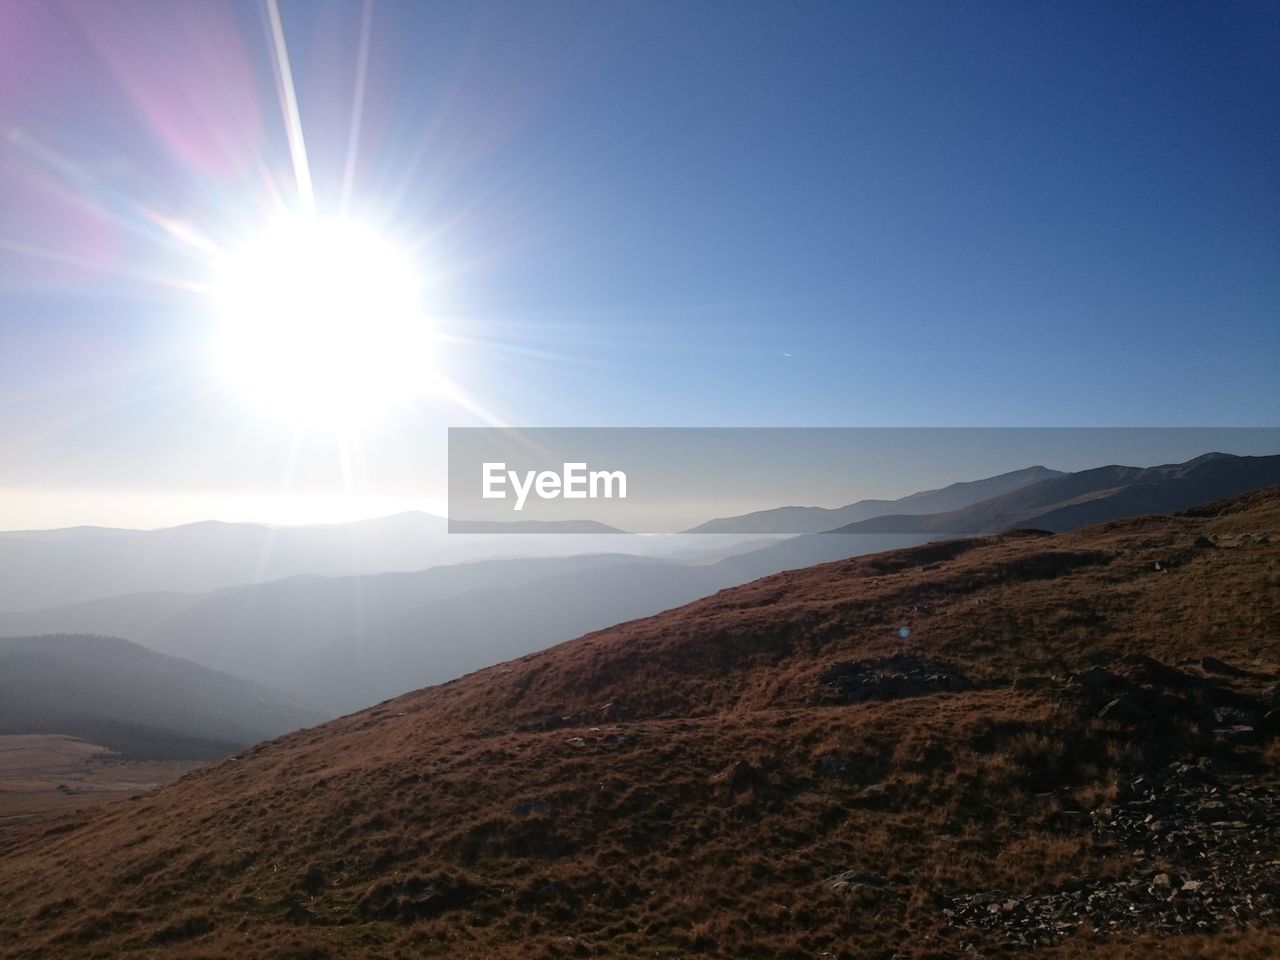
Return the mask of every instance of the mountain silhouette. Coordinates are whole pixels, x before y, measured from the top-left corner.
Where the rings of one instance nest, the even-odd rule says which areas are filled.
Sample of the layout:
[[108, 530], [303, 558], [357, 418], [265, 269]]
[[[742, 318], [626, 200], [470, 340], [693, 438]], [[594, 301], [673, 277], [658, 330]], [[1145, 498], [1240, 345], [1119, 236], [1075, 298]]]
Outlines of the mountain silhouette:
[[1219, 453], [1209, 453], [1183, 463], [1144, 468], [1112, 465], [1050, 478], [963, 508], [924, 516], [886, 515], [836, 528], [834, 533], [902, 533], [963, 534], [996, 532], [1017, 527], [1030, 527], [1060, 532], [1126, 516], [1175, 512], [1205, 501], [1236, 495], [1280, 482], [1280, 456], [1245, 457]]
[[1041, 466], [1034, 466], [979, 480], [954, 483], [939, 489], [919, 492], [894, 500], [867, 499], [838, 508], [788, 506], [708, 521], [691, 529], [690, 533], [764, 533], [797, 534], [825, 532], [844, 525], [888, 514], [905, 515], [932, 514], [956, 509], [1063, 474]]

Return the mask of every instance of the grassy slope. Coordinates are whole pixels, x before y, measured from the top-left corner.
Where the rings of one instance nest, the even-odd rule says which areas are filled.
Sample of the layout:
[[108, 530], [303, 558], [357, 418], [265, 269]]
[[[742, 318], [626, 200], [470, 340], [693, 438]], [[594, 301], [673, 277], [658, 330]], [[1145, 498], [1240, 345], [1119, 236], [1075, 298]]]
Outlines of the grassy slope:
[[[1104, 648], [1148, 654], [1168, 663], [1208, 654], [1274, 676], [1280, 630], [1280, 490], [1273, 489], [1194, 516], [1136, 519], [1059, 536], [1011, 535], [859, 558], [766, 578], [645, 620], [633, 621], [255, 748], [136, 800], [0, 836], [0, 956], [301, 957], [685, 956], [768, 957], [955, 956], [972, 941], [982, 956], [1003, 955], [1001, 941], [948, 925], [938, 906], [938, 894], [1003, 889], [1024, 893], [1083, 876], [1124, 876], [1133, 860], [1059, 811], [1107, 803], [1117, 780], [1207, 748], [1195, 727], [1139, 730], [1101, 719], [1056, 684], [1019, 690], [1013, 677], [1079, 673], [1086, 654]], [[846, 706], [824, 700], [820, 674], [833, 662], [900, 652], [945, 660], [976, 683], [971, 691]], [[1280, 935], [1275, 927], [1161, 939], [1161, 956], [1275, 956]], [[1143, 932], [1096, 937], [1086, 929], [1045, 950], [1051, 956], [1150, 957], [1153, 947]], [[824, 881], [848, 869], [885, 876], [894, 896], [869, 903], [832, 893]], [[1275, 786], [1277, 750], [1265, 745], [1232, 749], [1254, 764], [1259, 781]], [[837, 777], [824, 772], [823, 757], [844, 763]], [[1206, 534], [1218, 548], [1193, 545]]]

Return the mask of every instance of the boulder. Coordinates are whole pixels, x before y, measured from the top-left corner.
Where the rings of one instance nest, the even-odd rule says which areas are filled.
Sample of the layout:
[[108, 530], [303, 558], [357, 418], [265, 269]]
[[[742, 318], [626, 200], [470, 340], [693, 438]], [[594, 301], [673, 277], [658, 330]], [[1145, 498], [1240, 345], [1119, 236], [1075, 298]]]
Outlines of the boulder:
[[1095, 665], [1082, 673], [1072, 677], [1071, 683], [1080, 686], [1090, 689], [1108, 689], [1122, 686], [1121, 680], [1109, 670]]
[[1123, 694], [1108, 703], [1101, 709], [1098, 715], [1100, 719], [1110, 719], [1129, 724], [1140, 724], [1149, 719], [1149, 713], [1136, 698], [1127, 694]]
[[830, 889], [860, 902], [871, 903], [893, 895], [886, 887], [884, 878], [876, 875], [854, 871], [849, 871], [828, 879], [827, 884]]
[[749, 789], [755, 790], [763, 781], [763, 775], [746, 760], [739, 760], [711, 777], [709, 782], [721, 791], [732, 796]]

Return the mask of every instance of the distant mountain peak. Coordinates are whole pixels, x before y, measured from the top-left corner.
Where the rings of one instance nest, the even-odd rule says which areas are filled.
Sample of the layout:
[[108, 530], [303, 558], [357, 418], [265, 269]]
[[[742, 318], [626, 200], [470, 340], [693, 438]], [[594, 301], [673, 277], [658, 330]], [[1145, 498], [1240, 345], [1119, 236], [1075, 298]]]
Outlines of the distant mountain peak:
[[1020, 526], [1062, 531], [1136, 514], [1170, 514], [1209, 500], [1238, 495], [1280, 483], [1280, 456], [1245, 457], [1211, 451], [1184, 462], [1144, 468], [1115, 464], [1050, 477], [960, 509], [925, 515], [891, 514], [853, 523], [833, 530], [838, 533], [961, 534], [992, 533]]

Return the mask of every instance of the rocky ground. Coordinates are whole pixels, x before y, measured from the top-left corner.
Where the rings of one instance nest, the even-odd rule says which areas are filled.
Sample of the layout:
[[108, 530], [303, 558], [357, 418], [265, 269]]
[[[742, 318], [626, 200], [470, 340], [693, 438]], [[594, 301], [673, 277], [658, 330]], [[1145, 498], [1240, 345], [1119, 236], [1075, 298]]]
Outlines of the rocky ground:
[[[1260, 750], [1276, 737], [1280, 687], [1273, 677], [1237, 668], [1216, 657], [1205, 657], [1169, 665], [1148, 656], [1100, 651], [1086, 657], [1075, 674], [1065, 677], [990, 678], [981, 685], [988, 689], [1009, 685], [1053, 693], [1100, 720], [1130, 728], [1161, 753], [1199, 753], [1194, 762], [1178, 760], [1136, 773], [1116, 785], [1115, 797], [1088, 810], [1067, 790], [1046, 791], [1038, 798], [1065, 832], [1087, 830], [1101, 847], [1133, 861], [1126, 875], [1115, 877], [1084, 876], [1021, 895], [1000, 889], [934, 895], [944, 917], [955, 926], [997, 935], [1008, 948], [1050, 946], [1086, 928], [1095, 933], [1212, 934], [1280, 922], [1280, 785], [1260, 761]], [[974, 684], [953, 666], [904, 653], [834, 664], [820, 675], [822, 701], [852, 703], [892, 700], [974, 688]], [[829, 889], [869, 908], [906, 899], [913, 880], [848, 870], [827, 880]], [[821, 773], [845, 778], [855, 772], [838, 755], [818, 758]], [[728, 776], [740, 781], [749, 773], [735, 768]]]
[[822, 699], [829, 702], [858, 703], [875, 700], [888, 700], [946, 691], [957, 692], [969, 689], [974, 685], [967, 677], [948, 664], [923, 659], [919, 656], [899, 653], [890, 656], [858, 661], [844, 661], [831, 665], [819, 678], [824, 687]]
[[1160, 934], [1219, 931], [1278, 922], [1280, 909], [1280, 785], [1259, 761], [1258, 749], [1277, 734], [1277, 701], [1280, 691], [1273, 678], [1243, 671], [1213, 657], [1168, 666], [1146, 656], [1102, 653], [1059, 692], [1099, 708], [1097, 716], [1144, 729], [1151, 738], [1193, 743], [1203, 752], [1195, 763], [1178, 761], [1120, 782], [1114, 800], [1087, 812], [1069, 795], [1046, 796], [1065, 824], [1086, 822], [1100, 842], [1127, 850], [1134, 864], [1129, 876], [1118, 878], [1083, 877], [1030, 896], [1015, 896], [999, 889], [943, 897], [943, 912], [955, 925], [1002, 932], [1012, 945], [1049, 945], [1085, 924], [1097, 931], [1141, 931]]
[[1280, 859], [1275, 825], [1280, 822], [1280, 799], [1275, 790], [1254, 785], [1249, 775], [1222, 769], [1223, 765], [1207, 759], [1199, 765], [1174, 764], [1154, 777], [1140, 777], [1124, 785], [1123, 800], [1092, 812], [1092, 830], [1101, 838], [1130, 849], [1134, 864], [1131, 876], [1123, 879], [1085, 878], [1035, 896], [1017, 897], [999, 889], [947, 898], [943, 911], [956, 925], [1002, 931], [1011, 943], [1029, 946], [1050, 944], [1085, 924], [1099, 931], [1141, 931], [1164, 934], [1192, 931], [1212, 933], [1253, 924], [1271, 925], [1280, 914]]

